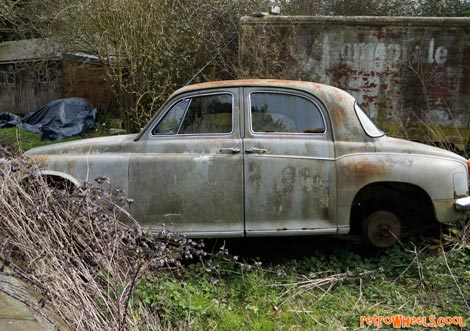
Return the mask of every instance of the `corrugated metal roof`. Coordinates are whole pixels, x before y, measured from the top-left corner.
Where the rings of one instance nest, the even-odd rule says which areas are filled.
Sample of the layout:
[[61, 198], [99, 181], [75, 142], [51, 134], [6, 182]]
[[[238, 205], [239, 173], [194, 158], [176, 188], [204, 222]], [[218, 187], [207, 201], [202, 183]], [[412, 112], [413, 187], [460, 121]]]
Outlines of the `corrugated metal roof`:
[[31, 39], [27, 40], [11, 41], [0, 43], [0, 62], [16, 62], [29, 61], [39, 59], [49, 58], [51, 59], [60, 58], [62, 55], [57, 44], [54, 43], [46, 39]]

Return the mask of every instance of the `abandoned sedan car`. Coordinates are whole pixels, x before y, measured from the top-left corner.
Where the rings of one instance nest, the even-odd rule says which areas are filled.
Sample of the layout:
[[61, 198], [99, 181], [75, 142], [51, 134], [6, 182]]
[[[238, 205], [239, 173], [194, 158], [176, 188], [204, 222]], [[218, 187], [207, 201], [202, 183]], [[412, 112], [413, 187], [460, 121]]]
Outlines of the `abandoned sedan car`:
[[172, 230], [194, 237], [232, 237], [331, 234], [361, 234], [367, 242], [379, 247], [391, 247], [404, 232], [436, 222], [450, 223], [463, 218], [464, 211], [470, 208], [467, 160], [448, 151], [425, 145], [388, 137], [376, 127], [352, 96], [334, 87], [308, 82], [272, 80], [239, 80], [197, 84], [185, 87], [175, 92], [140, 134], [96, 138], [32, 149], [25, 153], [45, 164], [44, 174], [57, 181], [71, 181], [75, 186], [105, 175], [131, 199], [130, 212], [143, 226], [154, 227], [164, 223]]

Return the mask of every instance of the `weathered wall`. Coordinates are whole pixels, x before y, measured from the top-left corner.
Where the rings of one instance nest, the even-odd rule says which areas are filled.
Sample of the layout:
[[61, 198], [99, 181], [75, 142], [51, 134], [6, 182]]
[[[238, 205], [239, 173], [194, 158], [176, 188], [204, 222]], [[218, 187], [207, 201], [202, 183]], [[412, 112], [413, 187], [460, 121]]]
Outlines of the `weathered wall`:
[[321, 17], [296, 17], [269, 16], [261, 18], [247, 17], [242, 18], [242, 35], [240, 47], [240, 58], [243, 70], [241, 77], [299, 79], [330, 84], [350, 92], [388, 134], [424, 141], [450, 142], [461, 148], [468, 143], [470, 135], [470, 19], [464, 18]]

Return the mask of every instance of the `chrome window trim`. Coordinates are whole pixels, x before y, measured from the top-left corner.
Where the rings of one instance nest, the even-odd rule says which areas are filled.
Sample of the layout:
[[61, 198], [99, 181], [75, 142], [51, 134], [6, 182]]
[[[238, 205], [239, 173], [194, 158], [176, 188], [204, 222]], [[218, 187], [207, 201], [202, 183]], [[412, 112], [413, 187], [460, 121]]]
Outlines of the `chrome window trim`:
[[[356, 101], [354, 104], [354, 109], [356, 116], [357, 116], [362, 128], [367, 135], [372, 138], [379, 138], [384, 136], [385, 134], [376, 124], [369, 116], [360, 106]], [[365, 115], [370, 122], [371, 123], [372, 123], [377, 131], [377, 134], [374, 134], [369, 131], [364, 124], [364, 119], [362, 115], [361, 117], [361, 114]]]
[[[229, 91], [222, 91], [218, 92], [214, 92], [199, 94], [194, 94], [186, 95], [176, 99], [167, 107], [165, 112], [161, 115], [156, 124], [151, 128], [149, 136], [155, 138], [167, 138], [190, 137], [194, 136], [196, 137], [219, 136], [230, 136], [234, 134], [235, 130], [235, 96], [233, 92]], [[212, 96], [215, 95], [230, 95], [232, 99], [232, 130], [227, 133], [209, 133], [187, 134], [180, 134], [178, 133], [165, 135], [165, 134], [158, 135], [153, 133], [160, 123], [173, 108], [176, 104], [183, 100], [198, 97]], [[183, 118], [183, 120], [186, 115], [188, 109], [192, 101], [188, 105]]]
[[[328, 132], [328, 128], [326, 119], [321, 106], [313, 99], [302, 94], [295, 93], [294, 91], [280, 91], [260, 89], [254, 89], [249, 92], [248, 99], [248, 113], [249, 131], [252, 136], [287, 136], [291, 137], [295, 136], [302, 137], [310, 137], [314, 136], [317, 137], [326, 136]], [[266, 93], [277, 94], [290, 95], [302, 98], [307, 100], [313, 103], [319, 112], [323, 121], [324, 127], [325, 129], [323, 133], [308, 133], [276, 132], [259, 132], [253, 131], [252, 125], [251, 96], [254, 93]]]

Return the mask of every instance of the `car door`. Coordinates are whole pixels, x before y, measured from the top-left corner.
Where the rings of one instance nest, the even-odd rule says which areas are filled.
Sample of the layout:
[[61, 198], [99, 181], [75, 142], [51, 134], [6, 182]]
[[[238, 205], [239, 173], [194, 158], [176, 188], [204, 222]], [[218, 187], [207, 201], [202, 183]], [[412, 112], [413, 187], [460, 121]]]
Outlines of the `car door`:
[[291, 235], [321, 233], [333, 233], [337, 232], [336, 219], [336, 180], [332, 134], [325, 107], [314, 97], [296, 90], [284, 90], [264, 88], [244, 88], [245, 135], [244, 142], [245, 223], [247, 236], [266, 235]]
[[157, 118], [154, 126], [149, 129], [130, 158], [129, 176], [131, 197], [135, 200], [131, 206], [131, 212], [144, 226], [156, 226], [163, 223], [173, 230], [195, 237], [243, 236], [243, 168], [239, 122], [239, 93], [237, 88], [229, 88], [190, 93], [173, 98]]

